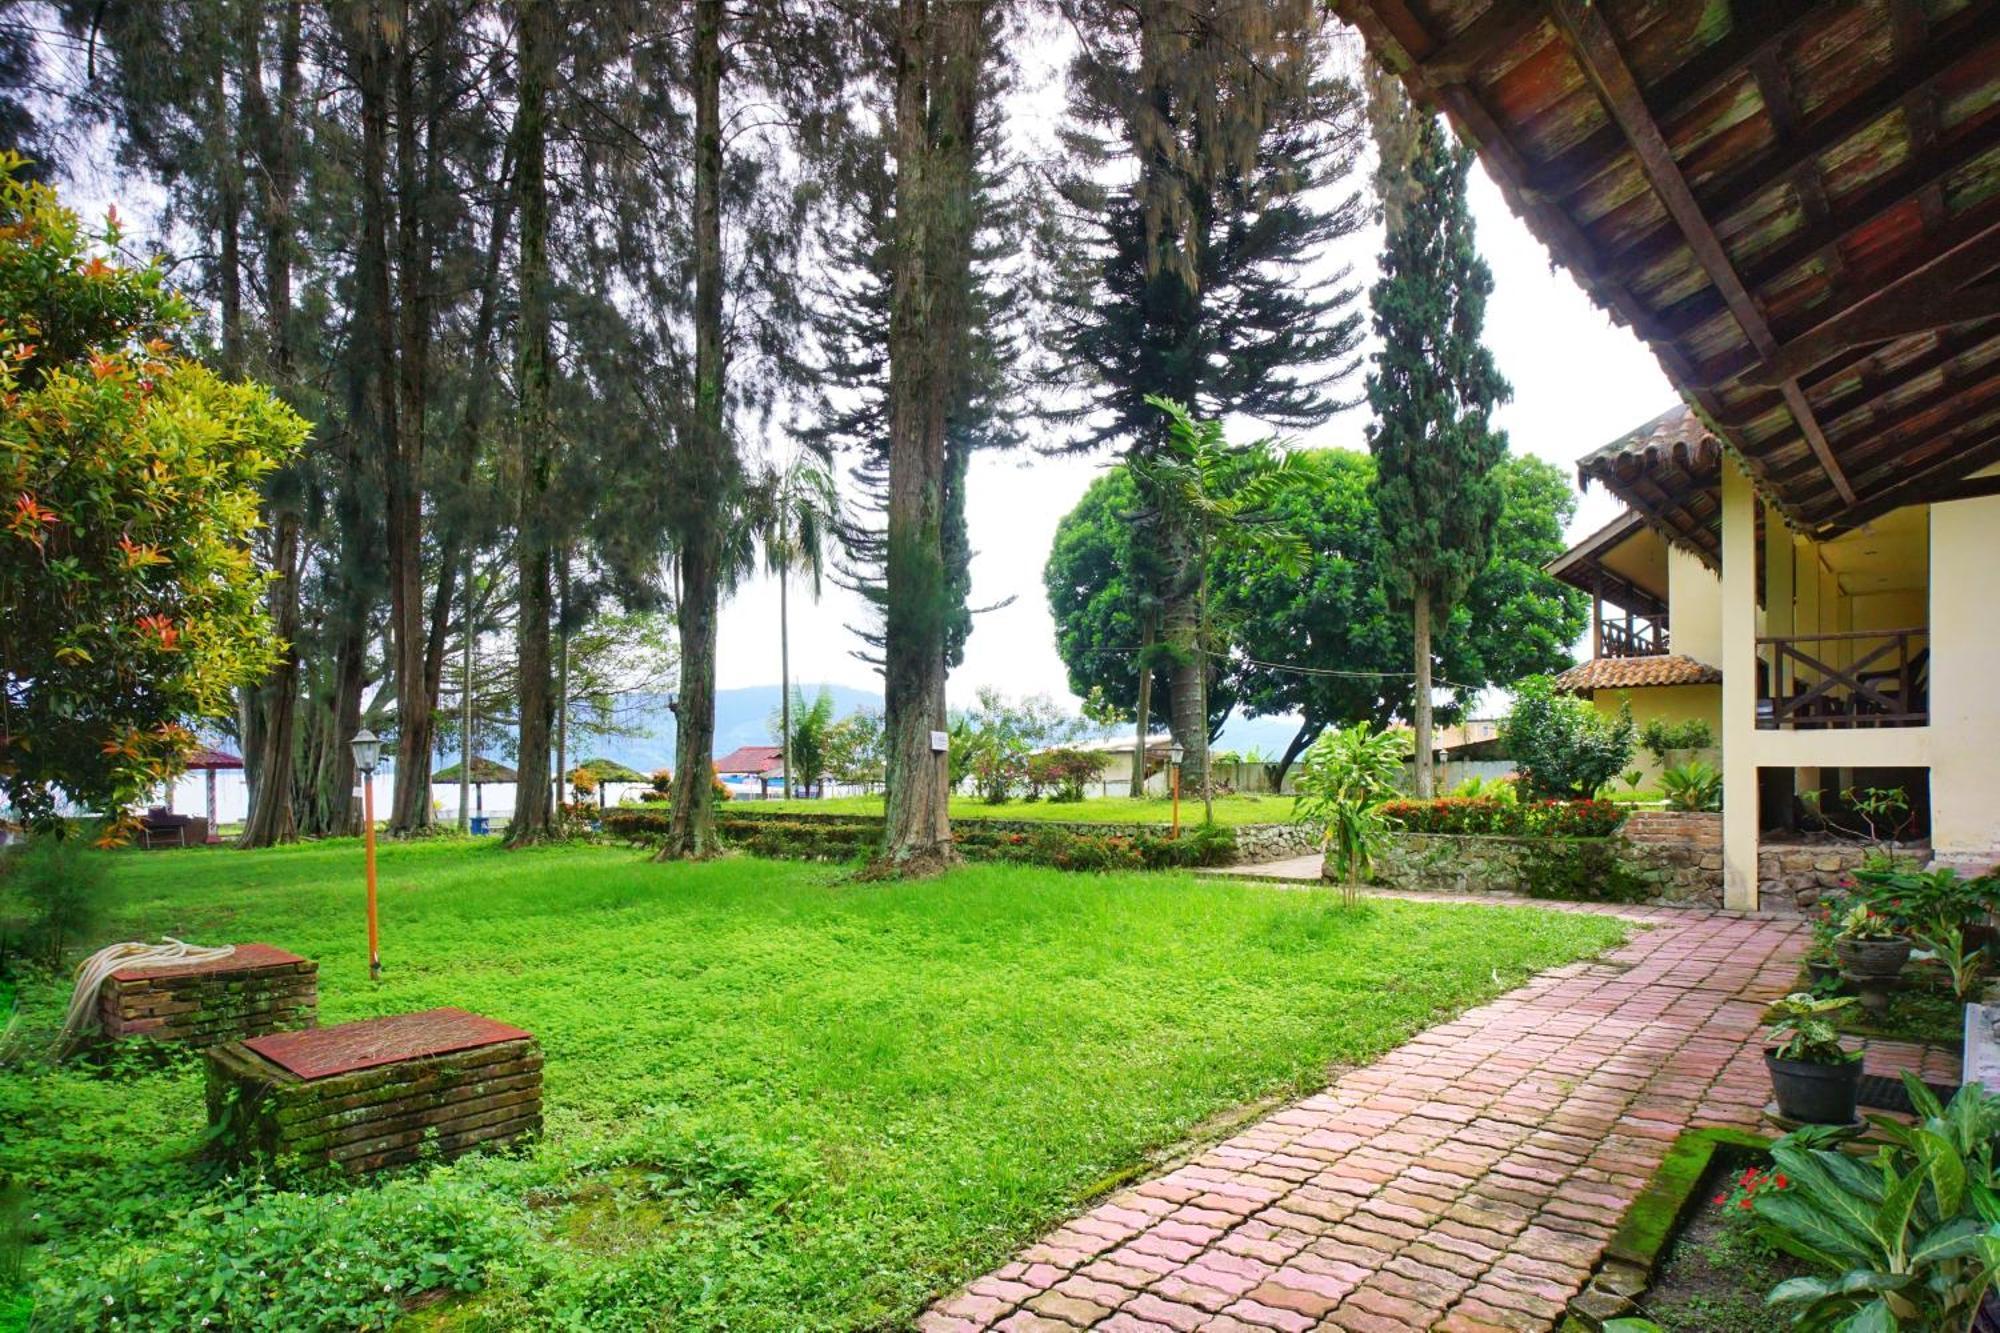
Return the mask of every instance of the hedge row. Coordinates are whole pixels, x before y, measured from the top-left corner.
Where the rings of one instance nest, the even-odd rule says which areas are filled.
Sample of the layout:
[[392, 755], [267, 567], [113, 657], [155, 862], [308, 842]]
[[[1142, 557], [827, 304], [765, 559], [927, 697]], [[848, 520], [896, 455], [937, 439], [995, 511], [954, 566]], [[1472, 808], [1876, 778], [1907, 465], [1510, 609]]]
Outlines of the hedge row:
[[1395, 801], [1383, 806], [1382, 815], [1400, 832], [1442, 834], [1559, 837], [1605, 837], [1616, 831], [1626, 815], [1625, 807], [1613, 802], [1590, 800], [1523, 802], [1506, 802], [1484, 798], [1443, 798], [1427, 801]]
[[[1058, 828], [1013, 832], [984, 829], [971, 821], [958, 824], [953, 832], [958, 851], [968, 859], [1034, 864], [1069, 870], [1153, 869], [1223, 865], [1233, 860], [1237, 845], [1234, 830], [1224, 826], [1189, 827], [1178, 839], [1148, 832], [1086, 833]], [[757, 855], [788, 859], [845, 861], [859, 859], [873, 850], [880, 837], [881, 821], [788, 820], [766, 816], [739, 818], [724, 815], [717, 820], [718, 833], [727, 841]], [[607, 812], [602, 821], [603, 833], [618, 840], [647, 845], [663, 842], [671, 824], [666, 810], [626, 808]]]

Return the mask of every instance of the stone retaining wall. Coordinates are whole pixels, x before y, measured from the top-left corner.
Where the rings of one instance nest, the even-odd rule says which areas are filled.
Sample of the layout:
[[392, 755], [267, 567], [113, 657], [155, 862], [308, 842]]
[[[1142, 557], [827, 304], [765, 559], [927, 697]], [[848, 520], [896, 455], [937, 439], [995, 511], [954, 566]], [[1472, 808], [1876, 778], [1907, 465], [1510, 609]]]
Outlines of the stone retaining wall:
[[316, 1021], [317, 963], [266, 944], [238, 945], [230, 957], [214, 962], [181, 967], [161, 966], [119, 969], [101, 986], [98, 997], [99, 1017], [103, 1034], [112, 1041], [132, 1037], [204, 1047], [272, 1032], [313, 1026]]
[[540, 1130], [543, 1056], [533, 1038], [523, 1038], [306, 1081], [234, 1041], [207, 1052], [207, 1097], [209, 1121], [218, 1151], [226, 1156], [336, 1165], [356, 1174], [425, 1157], [453, 1158], [479, 1146], [499, 1147]]
[[[1722, 835], [1720, 814], [1641, 810], [1630, 815], [1612, 838], [1566, 840], [1426, 834], [1396, 834], [1377, 868], [1384, 882], [1405, 890], [1458, 893], [1526, 892], [1527, 866], [1537, 847], [1561, 840], [1576, 843], [1605, 842], [1625, 871], [1647, 886], [1646, 902], [1663, 905], [1720, 908], [1723, 900]], [[1826, 893], [1839, 889], [1866, 858], [1869, 848], [1853, 843], [1824, 841], [1809, 843], [1762, 843], [1759, 856], [1759, 911], [1772, 915], [1797, 915], [1811, 910]], [[1928, 847], [1911, 843], [1897, 849], [1920, 860], [1929, 858]]]

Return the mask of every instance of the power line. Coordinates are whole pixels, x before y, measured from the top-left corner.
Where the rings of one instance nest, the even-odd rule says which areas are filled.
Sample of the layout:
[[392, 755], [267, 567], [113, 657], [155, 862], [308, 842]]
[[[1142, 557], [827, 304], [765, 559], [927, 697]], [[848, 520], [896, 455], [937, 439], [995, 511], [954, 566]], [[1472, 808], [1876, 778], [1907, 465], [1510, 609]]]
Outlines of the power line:
[[[1362, 679], [1415, 679], [1415, 671], [1349, 670], [1314, 667], [1271, 662], [1245, 656], [1238, 657], [1208, 649], [1196, 648], [1203, 656], [1222, 661], [1239, 661], [1263, 669], [1309, 676]], [[1142, 645], [1082, 649], [1085, 653], [1097, 655], [1131, 655], [1146, 650]], [[1476, 693], [1490, 687], [1469, 685], [1434, 676], [1433, 686]]]

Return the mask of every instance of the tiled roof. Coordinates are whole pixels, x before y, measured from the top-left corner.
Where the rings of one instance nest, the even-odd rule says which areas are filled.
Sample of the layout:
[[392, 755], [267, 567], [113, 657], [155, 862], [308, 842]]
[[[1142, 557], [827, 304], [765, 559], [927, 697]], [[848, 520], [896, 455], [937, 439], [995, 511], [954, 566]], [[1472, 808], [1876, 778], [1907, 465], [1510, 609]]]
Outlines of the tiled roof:
[[714, 763], [718, 774], [762, 776], [779, 772], [782, 767], [782, 748], [777, 746], [742, 746]]
[[1593, 659], [1556, 676], [1554, 683], [1559, 690], [1574, 693], [1587, 693], [1595, 690], [1722, 683], [1722, 674], [1719, 669], [1683, 655], [1666, 654], [1649, 656]]

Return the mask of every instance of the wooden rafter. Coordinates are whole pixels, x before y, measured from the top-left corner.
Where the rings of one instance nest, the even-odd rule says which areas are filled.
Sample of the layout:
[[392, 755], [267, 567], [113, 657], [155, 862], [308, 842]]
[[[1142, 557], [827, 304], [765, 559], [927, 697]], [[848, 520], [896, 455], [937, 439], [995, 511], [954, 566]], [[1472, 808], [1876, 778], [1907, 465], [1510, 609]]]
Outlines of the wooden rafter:
[[1825, 532], [1836, 532], [1853, 528], [1908, 504], [1929, 502], [1934, 491], [1946, 499], [1963, 498], [1954, 492], [1965, 480], [1966, 474], [1978, 471], [2000, 460], [2000, 432], [1971, 444], [1957, 447], [1916, 467], [1894, 485], [1871, 495], [1826, 525]]
[[[1789, 137], [1776, 139], [1771, 151], [1704, 184], [1698, 196], [1707, 215], [1719, 221], [1741, 211], [1833, 149], [1892, 114], [1908, 112], [1913, 103], [1935, 104], [1931, 92], [1936, 83], [1988, 65], [2000, 55], [2000, 9], [1974, 7], [1937, 33], [1907, 65], [1905, 79], [1885, 77], [1863, 93]], [[1612, 275], [1626, 282], [1671, 255], [1681, 242], [1670, 228], [1635, 241], [1614, 259]], [[1922, 158], [1914, 167], [1898, 174], [1905, 187], [1896, 197], [1904, 198], [1935, 186], [1936, 176], [1921, 173]], [[1824, 247], [1825, 241], [1815, 241], [1804, 247], [1785, 246], [1785, 266], [1795, 263], [1801, 248], [1807, 255]], [[1759, 269], [1775, 261], [1766, 257]]]
[[1989, 215], [1983, 225], [1960, 229], [1960, 234], [1945, 239], [1895, 279], [1869, 289], [1851, 299], [1829, 303], [1834, 309], [1817, 312], [1811, 328], [1793, 336], [1782, 347], [1762, 355], [1761, 364], [1742, 369], [1737, 375], [1745, 384], [1772, 386], [1793, 380], [1848, 347], [1991, 317], [2000, 311], [1979, 312], [1992, 285], [1979, 282], [2000, 263], [1992, 241], [2000, 235], [2000, 219]]
[[[2000, 410], [2000, 398], [1993, 391], [1999, 378], [1990, 371], [1978, 376], [1947, 380], [1943, 385], [1902, 408], [1889, 418], [1872, 420], [1853, 432], [1843, 455], [1851, 479], [1857, 487], [1864, 487], [1887, 465], [1913, 445], [1912, 434], [1927, 441], [1958, 434]], [[1795, 479], [1796, 471], [1776, 474], [1781, 482]]]
[[[1721, 90], [1763, 55], [1779, 48], [1811, 18], [1824, 16], [1824, 0], [1746, 0], [1736, 6], [1736, 20], [1728, 36], [1694, 56], [1675, 78], [1670, 87], [1649, 97], [1648, 104], [1657, 122], [1668, 126]], [[1537, 175], [1536, 186], [1555, 197], [1567, 196], [1618, 165], [1628, 148], [1615, 128], [1607, 127], [1562, 155]]]
[[1544, 23], [1547, 18], [1540, 0], [1497, 0], [1464, 30], [1417, 63], [1417, 70], [1433, 88], [1463, 81], [1489, 56], [1526, 36]]
[[[1768, 360], [1778, 353], [1778, 344], [1762, 309], [1746, 287], [1700, 204], [1696, 200], [1666, 140], [1645, 104], [1640, 88], [1599, 8], [1585, 0], [1552, 0], [1551, 12], [1578, 65], [1624, 133], [1645, 176], [1753, 347]], [[1778, 385], [1795, 422], [1836, 490], [1851, 504], [1855, 497], [1818, 424], [1811, 407], [1796, 382], [1788, 378]]]

